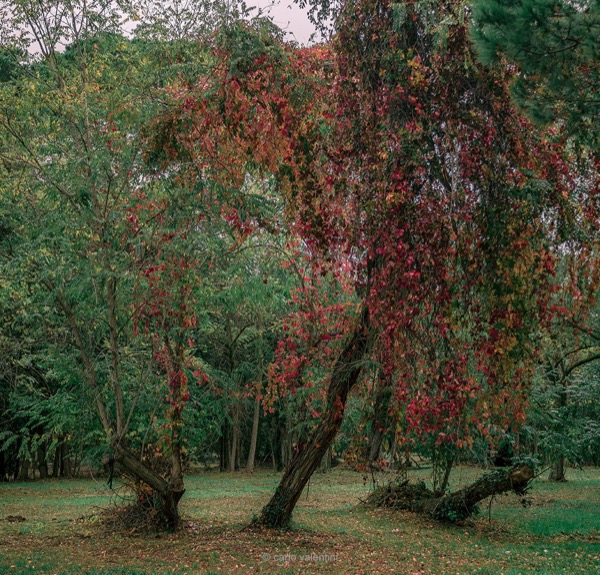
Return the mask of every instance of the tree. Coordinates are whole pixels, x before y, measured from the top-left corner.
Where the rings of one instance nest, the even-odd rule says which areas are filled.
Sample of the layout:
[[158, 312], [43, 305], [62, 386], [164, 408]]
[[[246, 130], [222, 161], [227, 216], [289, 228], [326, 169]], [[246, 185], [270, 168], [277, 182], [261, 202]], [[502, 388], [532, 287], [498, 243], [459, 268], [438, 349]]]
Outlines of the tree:
[[[205, 287], [201, 305], [205, 310], [205, 319], [198, 327], [196, 356], [201, 357], [213, 383], [219, 391], [218, 401], [222, 407], [222, 415], [215, 423], [221, 430], [219, 441], [220, 465], [222, 470], [234, 471], [242, 466], [245, 457], [247, 468], [253, 469], [257, 450], [261, 409], [260, 400], [264, 393], [263, 382], [280, 326], [279, 315], [283, 313], [289, 286], [288, 273], [279, 267], [281, 256], [281, 238], [272, 238], [268, 232], [257, 230], [246, 240], [242, 249], [220, 258], [211, 276], [211, 285]], [[256, 189], [254, 201], [272, 204], [271, 209], [276, 215], [278, 203], [264, 190]], [[252, 424], [248, 430], [247, 419], [252, 410]]]
[[552, 465], [549, 479], [557, 481], [565, 481], [566, 460], [579, 465], [585, 461], [591, 446], [598, 423], [593, 410], [588, 410], [584, 407], [597, 393], [594, 372], [595, 366], [600, 360], [600, 340], [598, 332], [598, 259], [587, 255], [581, 259], [571, 254], [563, 254], [563, 259], [571, 263], [561, 271], [563, 289], [555, 294], [557, 314], [553, 321], [551, 330], [543, 341], [541, 362], [531, 392], [530, 406], [525, 436], [534, 434], [536, 455], [547, 458]]
[[[301, 492], [340, 428], [348, 395], [363, 378], [365, 365], [379, 364], [389, 382], [395, 405], [404, 411], [410, 425], [438, 435], [438, 441], [465, 442], [473, 425], [485, 433], [521, 416], [540, 324], [546, 322], [557, 246], [577, 225], [593, 231], [597, 210], [592, 163], [575, 167], [583, 174], [575, 178], [563, 146], [550, 141], [513, 109], [507, 85], [510, 75], [491, 73], [474, 64], [461, 3], [396, 3], [362, 1], [345, 4], [337, 22], [337, 36], [331, 47], [296, 51], [243, 26], [230, 32], [221, 45], [219, 74], [181, 95], [182, 111], [164, 125], [178, 143], [208, 171], [217, 170], [217, 160], [227, 167], [218, 176], [234, 188], [251, 172], [274, 180], [283, 195], [292, 231], [301, 239], [299, 255], [309, 267], [299, 298], [302, 303], [284, 347], [288, 353], [282, 378], [273, 379], [281, 393], [309, 384], [321, 389], [322, 411], [314, 411], [312, 430], [297, 448], [271, 501], [266, 506], [257, 522], [274, 527], [286, 526]], [[445, 435], [444, 420], [458, 422], [453, 432]], [[318, 288], [337, 285], [331, 297]]]
[[[194, 193], [169, 176], [150, 169], [144, 164], [144, 126], [163, 107], [156, 95], [162, 91], [139, 45], [114, 32], [120, 16], [117, 6], [109, 2], [83, 3], [43, 3], [15, 2], [11, 3], [9, 49], [23, 47], [28, 38], [34, 38], [39, 51], [20, 63], [20, 76], [2, 85], [0, 122], [2, 126], [1, 158], [5, 172], [2, 190], [4, 213], [11, 235], [3, 245], [3, 273], [15, 291], [30, 294], [28, 304], [40, 315], [40, 327], [57, 326], [51, 341], [53, 353], [69, 358], [82, 374], [81, 392], [95, 409], [104, 434], [108, 463], [119, 466], [132, 479], [142, 503], [159, 524], [174, 528], [179, 523], [177, 504], [184, 491], [181, 435], [182, 411], [188, 397], [187, 383], [204, 376], [189, 366], [189, 338], [195, 322], [193, 301], [198, 280], [209, 261], [192, 237], [202, 234], [205, 215], [190, 201]], [[139, 434], [140, 406], [146, 407], [143, 432]], [[152, 413], [161, 413], [158, 425]]]
[[[546, 241], [557, 222], [544, 222], [544, 208], [567, 212], [575, 206], [546, 193], [541, 178], [571, 199], [577, 188], [555, 178], [532, 152], [566, 168], [566, 162], [541, 135], [524, 133], [524, 123], [512, 110], [505, 83], [475, 66], [462, 66], [471, 57], [460, 6], [388, 5], [382, 2], [349, 4], [340, 21], [335, 54], [338, 74], [337, 115], [341, 123], [333, 128], [335, 145], [327, 154], [333, 161], [322, 169], [321, 187], [308, 186], [302, 199], [308, 205], [319, 192], [329, 200], [315, 216], [300, 214], [320, 263], [336, 257], [351, 268], [363, 309], [359, 330], [349, 337], [348, 347], [332, 362], [328, 389], [340, 404], [334, 407], [337, 418], [342, 416], [347, 384], [352, 389], [368, 356], [378, 361], [391, 378], [395, 403], [404, 411], [411, 427], [438, 434], [437, 442], [465, 442], [473, 419], [484, 432], [522, 417], [523, 390], [532, 367], [528, 355], [534, 351], [531, 337], [548, 310], [543, 304], [550, 291], [553, 256]], [[285, 525], [298, 495], [330, 437], [319, 433], [336, 429], [325, 418], [288, 468], [272, 501], [264, 508], [261, 521], [272, 526]], [[378, 337], [370, 352], [356, 343], [365, 340], [364, 331]], [[341, 393], [335, 375], [341, 372], [348, 376]], [[458, 422], [452, 433], [445, 433], [444, 421]], [[514, 179], [516, 169], [526, 177]]]
[[228, 21], [238, 16], [239, 5], [237, 1], [210, 2], [206, 0], [176, 0], [166, 3], [155, 0], [137, 0], [132, 3], [132, 20], [137, 23], [135, 30], [136, 36], [164, 42], [176, 42], [187, 44], [192, 40], [203, 38], [215, 33], [221, 26], [226, 26]]
[[533, 120], [545, 124], [559, 121], [564, 124], [565, 131], [582, 142], [597, 148], [599, 143], [598, 122], [600, 103], [597, 96], [600, 89], [600, 50], [597, 39], [600, 32], [600, 3], [596, 0], [557, 1], [553, 0], [479, 0], [473, 4], [474, 23], [471, 30], [481, 61], [486, 64], [517, 64], [519, 71], [512, 83], [513, 93], [517, 102]]

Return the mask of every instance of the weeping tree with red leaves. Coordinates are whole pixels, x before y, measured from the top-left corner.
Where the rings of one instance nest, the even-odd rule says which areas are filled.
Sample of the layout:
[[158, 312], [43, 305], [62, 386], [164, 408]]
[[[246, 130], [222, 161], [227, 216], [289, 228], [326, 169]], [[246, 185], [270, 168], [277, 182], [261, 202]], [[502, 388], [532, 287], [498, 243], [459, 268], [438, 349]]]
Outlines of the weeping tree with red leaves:
[[[474, 60], [467, 34], [468, 13], [462, 3], [379, 2], [365, 0], [343, 3], [336, 22], [336, 34], [330, 46], [299, 50], [280, 45], [268, 36], [241, 26], [223, 37], [214, 74], [199, 87], [179, 87], [181, 108], [160, 124], [162, 133], [171, 136], [177, 152], [191, 156], [196, 169], [237, 190], [250, 178], [271, 183], [284, 197], [289, 230], [299, 241], [298, 255], [308, 270], [296, 298], [301, 302], [288, 339], [281, 345], [271, 381], [282, 393], [306, 384], [320, 387], [319, 402], [309, 434], [299, 443], [277, 489], [256, 523], [272, 527], [287, 527], [297, 500], [340, 428], [348, 396], [370, 366], [376, 365], [390, 389], [393, 405], [411, 427], [437, 436], [436, 442], [467, 443], [474, 427], [484, 433], [521, 419], [539, 333], [549, 321], [555, 259], [567, 237], [586, 245], [596, 240], [598, 206], [591, 154], [580, 160], [557, 134], [540, 133], [511, 106], [507, 75], [483, 70]], [[319, 284], [337, 292], [343, 305], [335, 305], [318, 291]]]

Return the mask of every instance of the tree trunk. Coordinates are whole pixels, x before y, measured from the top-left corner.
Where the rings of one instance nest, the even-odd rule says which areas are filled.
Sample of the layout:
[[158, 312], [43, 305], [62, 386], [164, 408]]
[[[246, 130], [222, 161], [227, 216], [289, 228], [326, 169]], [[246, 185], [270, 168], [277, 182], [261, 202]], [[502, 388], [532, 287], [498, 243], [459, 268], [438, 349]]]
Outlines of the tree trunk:
[[294, 453], [292, 431], [292, 416], [289, 407], [289, 401], [286, 401], [285, 418], [285, 426], [282, 428], [283, 432], [281, 436], [281, 441], [280, 464], [281, 468], [287, 468], [292, 460]]
[[72, 472], [71, 467], [71, 463], [68, 455], [69, 449], [68, 445], [65, 443], [60, 444], [60, 462], [61, 476], [66, 477], [70, 477]]
[[434, 458], [434, 471], [433, 492], [435, 496], [440, 497], [444, 495], [446, 491], [454, 461], [454, 457], [455, 456], [443, 453], [437, 455], [437, 460]]
[[174, 530], [179, 526], [180, 520], [178, 509], [178, 504], [185, 491], [183, 484], [181, 473], [178, 474], [177, 469], [171, 470], [171, 480], [168, 482], [149, 467], [139, 460], [137, 456], [119, 444], [115, 444], [113, 448], [115, 461], [121, 465], [124, 473], [135, 479], [140, 480], [151, 488], [158, 499], [157, 514], [158, 522], [168, 529]]
[[365, 306], [362, 313], [361, 319], [350, 340], [336, 362], [330, 381], [327, 396], [327, 403], [323, 414], [323, 418], [308, 441], [300, 446], [286, 470], [270, 502], [264, 507], [256, 524], [274, 528], [284, 528], [289, 526], [293, 510], [306, 484], [319, 465], [325, 453], [335, 438], [342, 422], [347, 398], [350, 391], [358, 381], [362, 368], [362, 363], [368, 347], [368, 332], [369, 328], [368, 311]]
[[240, 402], [238, 397], [235, 402], [232, 423], [232, 429], [230, 449], [229, 460], [229, 471], [234, 472], [236, 471], [236, 465], [238, 454], [238, 447], [240, 435]]
[[444, 494], [447, 488], [449, 481], [450, 476], [454, 461], [454, 459], [449, 459], [446, 466], [440, 487], [440, 494]]
[[18, 476], [18, 480], [20, 481], [24, 481], [28, 479], [29, 477], [29, 471], [30, 463], [28, 459], [24, 457], [20, 459], [20, 466]]
[[566, 482], [565, 471], [565, 459], [564, 455], [559, 455], [554, 462], [549, 475], [549, 480], [559, 482]]
[[255, 391], [256, 395], [254, 405], [254, 409], [251, 436], [249, 451], [246, 468], [248, 472], [252, 473], [254, 469], [257, 444], [259, 427], [261, 402], [260, 401], [260, 395], [262, 391], [263, 383], [264, 358], [263, 341], [263, 325], [262, 316], [259, 312], [257, 321], [258, 327], [258, 343], [259, 347], [258, 352], [258, 379]]
[[331, 470], [332, 460], [332, 445], [330, 445], [327, 450], [324, 457], [321, 462], [320, 469], [320, 471], [324, 473]]
[[255, 460], [258, 436], [260, 413], [260, 398], [257, 391], [257, 397], [255, 398], [253, 419], [250, 444], [246, 470], [251, 473], [253, 472], [255, 464]]
[[181, 341], [172, 343], [167, 336], [165, 342], [170, 360], [169, 371], [173, 374], [169, 383], [171, 391], [171, 397], [174, 406], [170, 416], [171, 429], [170, 427], [170, 467], [168, 481], [165, 488], [159, 492], [162, 502], [162, 517], [160, 518], [168, 529], [174, 530], [179, 526], [180, 520], [178, 510], [178, 503], [185, 491], [183, 476], [183, 462], [181, 430], [183, 426], [182, 412], [183, 408], [182, 396], [185, 391], [185, 381], [178, 374], [183, 373], [184, 365], [185, 349]]
[[60, 476], [60, 445], [57, 445], [57, 446], [54, 453], [52, 469], [52, 477], [56, 478]]
[[46, 479], [48, 476], [48, 466], [46, 458], [46, 446], [43, 444], [38, 447], [37, 454], [37, 464], [40, 476], [40, 479]]
[[390, 425], [389, 406], [391, 395], [390, 387], [380, 378], [377, 384], [377, 390], [375, 400], [373, 416], [371, 424], [371, 428], [366, 449], [366, 458], [369, 464], [373, 465], [379, 458], [382, 444]]
[[524, 493], [529, 483], [534, 476], [534, 470], [528, 466], [521, 466], [508, 471], [502, 470], [492, 472], [485, 475], [474, 483], [460, 490], [442, 497], [435, 501], [431, 501], [424, 507], [424, 511], [435, 519], [450, 521], [459, 521], [471, 516], [476, 510], [477, 504], [488, 497], [512, 491], [518, 494]]
[[227, 421], [222, 424], [221, 428], [220, 447], [220, 471], [226, 471], [229, 466], [229, 425]]
[[[565, 457], [563, 453], [557, 455], [549, 475], [549, 480], [558, 482], [562, 482], [566, 481], [565, 472]], [[560, 383], [561, 386], [559, 391], [558, 404], [558, 408], [560, 411], [564, 411], [568, 403], [568, 397], [567, 393], [568, 389], [566, 377], [563, 377]]]
[[523, 494], [534, 475], [533, 469], [528, 466], [521, 466], [507, 470], [499, 470], [488, 473], [472, 484], [453, 493], [441, 496], [437, 496], [422, 484], [410, 484], [406, 482], [400, 484], [388, 485], [377, 490], [369, 497], [369, 501], [378, 506], [411, 511], [424, 514], [441, 521], [455, 522], [463, 520], [477, 513], [479, 503], [488, 497], [512, 491], [518, 494]]

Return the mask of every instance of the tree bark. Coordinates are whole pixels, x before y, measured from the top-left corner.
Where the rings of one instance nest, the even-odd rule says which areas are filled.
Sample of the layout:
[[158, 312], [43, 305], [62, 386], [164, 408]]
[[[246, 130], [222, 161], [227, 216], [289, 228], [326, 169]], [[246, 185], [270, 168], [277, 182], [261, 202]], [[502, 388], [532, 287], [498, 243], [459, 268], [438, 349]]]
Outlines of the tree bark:
[[57, 445], [57, 446], [54, 453], [52, 469], [52, 477], [56, 478], [61, 476], [60, 475], [60, 445]]
[[[565, 457], [563, 453], [559, 453], [553, 463], [551, 471], [549, 475], [549, 480], [557, 482], [566, 482], [565, 471]], [[568, 405], [567, 382], [566, 377], [563, 377], [560, 383], [561, 386], [559, 391], [558, 404], [557, 406], [560, 411], [564, 410]]]
[[257, 391], [257, 397], [255, 398], [251, 437], [248, 457], [247, 461], [246, 470], [251, 473], [254, 471], [256, 451], [257, 446], [259, 425], [260, 413], [260, 399]]
[[46, 446], [43, 444], [38, 447], [37, 454], [37, 464], [40, 475], [40, 479], [46, 479], [48, 476], [48, 466], [46, 458]]
[[221, 426], [220, 447], [220, 472], [226, 471], [229, 467], [229, 436], [230, 438], [229, 429], [229, 424], [226, 420]]
[[239, 398], [236, 398], [235, 403], [233, 407], [232, 428], [229, 461], [229, 472], [236, 472], [236, 467], [238, 452], [238, 448], [240, 433], [240, 403]]
[[549, 480], [557, 482], [566, 482], [565, 471], [565, 459], [564, 455], [559, 455], [554, 462], [549, 475]]
[[479, 503], [488, 497], [512, 491], [518, 494], [524, 494], [530, 481], [534, 476], [534, 470], [530, 467], [525, 465], [507, 470], [499, 470], [488, 473], [472, 484], [453, 493], [441, 496], [437, 496], [422, 484], [410, 484], [406, 482], [399, 485], [388, 485], [377, 490], [370, 496], [369, 501], [378, 506], [412, 511], [427, 515], [439, 521], [455, 522], [463, 520], [477, 513]]
[[260, 401], [260, 395], [262, 391], [263, 381], [264, 358], [263, 345], [263, 327], [262, 316], [259, 312], [258, 317], [258, 345], [260, 346], [258, 352], [259, 357], [258, 360], [258, 379], [255, 391], [256, 395], [254, 405], [254, 409], [250, 444], [246, 468], [248, 472], [252, 473], [254, 469], [259, 427], [261, 402]]
[[170, 469], [168, 482], [165, 491], [161, 492], [163, 521], [167, 528], [174, 530], [179, 526], [180, 519], [178, 509], [178, 503], [185, 491], [183, 476], [183, 461], [181, 431], [183, 425], [182, 412], [184, 403], [182, 397], [184, 384], [179, 374], [183, 372], [185, 350], [181, 341], [174, 343], [167, 338], [165, 340], [171, 363], [170, 369], [172, 376], [170, 383], [171, 393], [171, 398], [173, 402], [173, 408], [170, 418], [171, 427], [170, 450]]
[[438, 464], [442, 471], [441, 477], [438, 482], [434, 481], [434, 495], [438, 496], [442, 496], [445, 494], [449, 481], [450, 476], [454, 461], [454, 456], [445, 456], [447, 457], [442, 457], [442, 459]]
[[29, 479], [29, 471], [30, 463], [28, 459], [24, 457], [23, 456], [20, 460], [20, 466], [18, 476], [18, 480], [20, 481], [24, 481]]
[[382, 381], [380, 376], [377, 386], [373, 416], [365, 455], [369, 464], [373, 465], [379, 458], [382, 444], [385, 435], [389, 429], [390, 424], [389, 407], [391, 395], [390, 387]]
[[358, 381], [362, 368], [362, 363], [368, 348], [369, 317], [366, 306], [362, 312], [360, 320], [350, 340], [338, 358], [330, 380], [323, 418], [308, 441], [300, 446], [287, 468], [279, 485], [270, 501], [263, 509], [260, 516], [254, 523], [273, 528], [284, 528], [289, 526], [293, 510], [306, 484], [319, 465], [325, 453], [335, 438], [342, 422], [348, 394]]
[[172, 480], [168, 482], [149, 467], [139, 460], [137, 456], [120, 444], [113, 444], [114, 460], [122, 466], [124, 472], [130, 476], [143, 482], [152, 488], [154, 494], [158, 497], [159, 505], [157, 510], [160, 515], [159, 520], [166, 527], [173, 530], [179, 526], [180, 519], [178, 509], [178, 504], [185, 491], [183, 484], [176, 472], [172, 474]]
[[69, 448], [66, 443], [62, 443], [60, 447], [61, 452], [60, 455], [60, 461], [61, 475], [64, 477], [71, 477], [72, 471], [70, 461], [68, 454], [69, 454]]
[[332, 462], [332, 446], [331, 443], [327, 450], [324, 457], [321, 462], [320, 469], [320, 471], [324, 473], [331, 470]]

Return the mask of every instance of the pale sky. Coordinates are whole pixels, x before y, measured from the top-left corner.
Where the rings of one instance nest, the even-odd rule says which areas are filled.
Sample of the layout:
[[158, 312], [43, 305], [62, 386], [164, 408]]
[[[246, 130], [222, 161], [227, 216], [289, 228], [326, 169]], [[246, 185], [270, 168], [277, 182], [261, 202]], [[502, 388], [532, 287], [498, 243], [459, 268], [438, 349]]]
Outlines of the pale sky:
[[[262, 9], [271, 16], [275, 24], [282, 29], [287, 32], [288, 39], [294, 40], [303, 45], [307, 44], [312, 34], [315, 33], [315, 28], [311, 23], [308, 18], [305, 10], [300, 9], [292, 0], [246, 0], [246, 4], [248, 8], [255, 6]], [[32, 53], [37, 53], [37, 48], [35, 44], [30, 47]], [[126, 23], [124, 30], [131, 30], [132, 24]], [[320, 38], [317, 34], [316, 38], [317, 42]], [[1, 25], [0, 27], [0, 37], [1, 35]]]
[[292, 0], [282, 0], [274, 5], [272, 1], [266, 0], [247, 0], [247, 5], [266, 9], [271, 6], [269, 13], [273, 18], [276, 25], [287, 31], [289, 37], [304, 45], [308, 42], [310, 36], [315, 32], [315, 28], [309, 21], [305, 10], [300, 9]]

